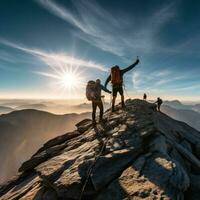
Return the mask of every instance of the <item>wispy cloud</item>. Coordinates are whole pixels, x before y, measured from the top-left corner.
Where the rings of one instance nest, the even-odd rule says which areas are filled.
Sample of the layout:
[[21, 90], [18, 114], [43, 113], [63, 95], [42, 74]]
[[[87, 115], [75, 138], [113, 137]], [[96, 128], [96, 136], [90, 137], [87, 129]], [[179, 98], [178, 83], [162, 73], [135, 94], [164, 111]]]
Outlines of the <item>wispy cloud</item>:
[[197, 90], [198, 92], [200, 89], [200, 85], [198, 84], [191, 84], [193, 85], [189, 84], [188, 86], [180, 86], [182, 87], [178, 86], [177, 88], [172, 88], [172, 91], [181, 91], [185, 92]]
[[115, 12], [114, 16], [108, 11], [101, 6], [95, 1], [83, 0], [75, 0], [71, 1], [75, 8], [77, 12], [75, 12], [51, 0], [37, 0], [37, 2], [51, 13], [69, 23], [75, 26], [79, 30], [78, 34], [76, 31], [77, 36], [93, 45], [94, 45], [101, 49], [112, 53], [121, 56], [127, 55], [131, 52], [137, 53], [142, 52], [148, 52], [155, 48], [156, 46], [158, 50], [158, 44], [154, 37], [156, 33], [160, 30], [162, 26], [175, 16], [175, 4], [173, 3], [160, 7], [160, 9], [156, 11], [151, 15], [143, 19], [143, 23], [139, 24], [131, 15], [129, 19], [124, 20], [122, 15], [118, 16]]
[[168, 91], [175, 89], [178, 87], [181, 88], [185, 88], [184, 84], [188, 78], [188, 77], [180, 73], [175, 73], [174, 71], [168, 70], [160, 70], [158, 69], [151, 72], [149, 72], [141, 71], [140, 69], [135, 72], [134, 71], [132, 78], [134, 89], [138, 91], [147, 91], [147, 90], [152, 92], [159, 91], [163, 90]]
[[8, 53], [6, 51], [0, 50], [0, 60], [7, 62], [14, 63], [15, 63], [15, 61], [16, 59]]
[[0, 42], [0, 43], [5, 45], [22, 51], [26, 53], [30, 54], [34, 56], [38, 59], [42, 61], [47, 65], [55, 69], [56, 68], [61, 68], [62, 66], [71, 65], [69, 66], [80, 67], [91, 68], [96, 69], [102, 71], [107, 71], [107, 70], [103, 65], [95, 63], [94, 61], [89, 60], [85, 60], [70, 56], [65, 53], [49, 52], [37, 49], [36, 49], [25, 47], [22, 45], [17, 44], [6, 40], [1, 39]]

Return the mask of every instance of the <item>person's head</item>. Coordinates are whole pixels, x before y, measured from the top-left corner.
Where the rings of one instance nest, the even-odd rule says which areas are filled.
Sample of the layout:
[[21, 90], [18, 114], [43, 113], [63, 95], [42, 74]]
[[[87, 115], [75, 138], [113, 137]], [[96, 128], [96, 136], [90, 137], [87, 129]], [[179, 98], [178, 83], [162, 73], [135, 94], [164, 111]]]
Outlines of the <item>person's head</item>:
[[157, 100], [160, 100], [160, 97], [158, 97]]
[[121, 68], [117, 65], [115, 65], [111, 67], [111, 69], [114, 68], [119, 68], [117, 69]]
[[101, 84], [101, 80], [100, 79], [96, 79], [96, 84]]
[[116, 65], [113, 67], [120, 68], [118, 67], [120, 66]]

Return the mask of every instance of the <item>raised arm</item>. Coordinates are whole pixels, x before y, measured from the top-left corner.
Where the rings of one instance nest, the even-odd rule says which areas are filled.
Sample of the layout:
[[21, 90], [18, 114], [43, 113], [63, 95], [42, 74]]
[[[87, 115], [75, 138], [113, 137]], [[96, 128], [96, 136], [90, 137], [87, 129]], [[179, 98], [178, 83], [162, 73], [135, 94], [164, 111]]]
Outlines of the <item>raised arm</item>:
[[123, 74], [131, 70], [139, 63], [139, 59], [137, 59], [135, 63], [134, 63], [128, 67], [124, 69], [121, 70], [122, 74]]
[[110, 80], [111, 82], [111, 75], [109, 75], [109, 76], [105, 82], [105, 88], [106, 88], [108, 83], [109, 83]]
[[102, 90], [103, 90], [108, 93], [111, 93], [111, 91], [110, 91], [105, 87], [102, 85], [100, 85]]

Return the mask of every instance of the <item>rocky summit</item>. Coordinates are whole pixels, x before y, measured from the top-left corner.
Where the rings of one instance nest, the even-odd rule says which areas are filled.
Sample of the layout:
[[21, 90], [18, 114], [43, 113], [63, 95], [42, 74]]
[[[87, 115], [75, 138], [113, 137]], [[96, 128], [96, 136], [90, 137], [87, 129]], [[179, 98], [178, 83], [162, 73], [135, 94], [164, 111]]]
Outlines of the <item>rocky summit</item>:
[[70, 200], [123, 200], [133, 199], [136, 200], [143, 199], [154, 200], [159, 199], [165, 200], [169, 199], [176, 200], [188, 199], [193, 200], [199, 200], [200, 196], [200, 133], [185, 123], [175, 120], [160, 112], [157, 112], [155, 105], [141, 100], [126, 100], [126, 108], [122, 110], [120, 104], [116, 106], [116, 110], [113, 114], [109, 109], [104, 114], [104, 122], [93, 125], [90, 119], [85, 119], [77, 124], [77, 130], [65, 134], [49, 141], [42, 146], [28, 161], [24, 162], [19, 169], [19, 173], [9, 181], [0, 187], [0, 199], [3, 200], [19, 199], [28, 200], [32, 199], [37, 200], [55, 200], [59, 199]]

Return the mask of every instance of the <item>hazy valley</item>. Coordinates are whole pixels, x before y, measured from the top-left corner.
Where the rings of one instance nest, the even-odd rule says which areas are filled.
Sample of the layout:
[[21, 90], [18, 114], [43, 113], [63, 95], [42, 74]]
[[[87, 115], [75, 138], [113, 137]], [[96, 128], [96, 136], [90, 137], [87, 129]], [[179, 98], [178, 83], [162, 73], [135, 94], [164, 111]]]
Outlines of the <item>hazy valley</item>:
[[0, 116], [0, 160], [1, 162], [0, 171], [4, 173], [0, 173], [0, 182], [7, 180], [11, 176], [16, 174], [17, 170], [22, 162], [27, 159], [45, 142], [51, 138], [65, 133], [74, 129], [74, 125], [81, 120], [90, 116], [89, 113], [76, 114], [74, 113], [62, 115], [57, 115], [49, 113], [42, 111], [27, 109], [28, 110], [15, 111], [8, 114], [4, 114]]

